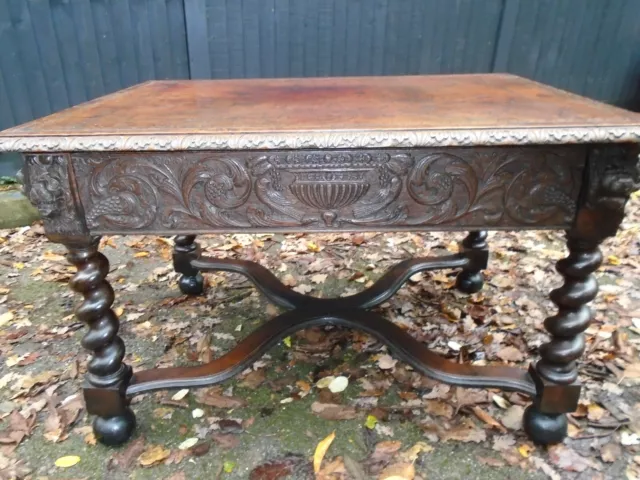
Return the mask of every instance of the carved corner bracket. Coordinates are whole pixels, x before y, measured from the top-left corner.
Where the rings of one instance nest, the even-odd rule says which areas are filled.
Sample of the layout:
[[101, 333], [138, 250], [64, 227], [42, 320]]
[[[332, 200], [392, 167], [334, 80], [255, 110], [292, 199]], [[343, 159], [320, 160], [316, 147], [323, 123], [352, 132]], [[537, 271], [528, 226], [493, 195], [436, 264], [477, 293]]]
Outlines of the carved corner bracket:
[[574, 226], [570, 232], [570, 236], [599, 243], [605, 238], [616, 234], [618, 228], [624, 217], [625, 207], [630, 195], [640, 188], [640, 144], [616, 145], [596, 146], [590, 151], [587, 162], [586, 180], [583, 186], [582, 200]]
[[24, 167], [22, 173], [22, 179], [24, 183], [23, 191], [29, 200], [38, 210], [43, 220], [47, 235], [54, 240], [57, 238], [88, 237], [88, 231], [82, 219], [79, 203], [76, 199], [76, 190], [70, 170], [69, 157], [65, 154], [29, 154], [24, 156]]

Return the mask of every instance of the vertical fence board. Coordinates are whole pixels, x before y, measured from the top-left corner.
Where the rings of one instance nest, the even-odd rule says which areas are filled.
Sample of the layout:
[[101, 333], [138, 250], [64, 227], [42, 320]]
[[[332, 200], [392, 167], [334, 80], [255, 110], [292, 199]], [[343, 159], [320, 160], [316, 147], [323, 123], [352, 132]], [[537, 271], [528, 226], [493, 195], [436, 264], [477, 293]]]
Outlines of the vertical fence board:
[[24, 2], [28, 7], [30, 12], [38, 51], [39, 52], [40, 62], [39, 68], [43, 73], [47, 95], [50, 100], [50, 110], [55, 111], [60, 110], [69, 106], [70, 102], [65, 81], [65, 73], [59, 51], [57, 38], [51, 13], [50, 7], [48, 2]]
[[[39, 117], [151, 78], [188, 78], [189, 73], [183, 0], [0, 0], [0, 68], [2, 76], [2, 88], [0, 92], [0, 127], [5, 128]], [[200, 41], [200, 45], [208, 46], [207, 41]], [[207, 65], [206, 76], [211, 76]]]
[[640, 109], [640, 4], [639, 0], [481, 0], [41, 0], [0, 0], [0, 128], [9, 127], [148, 79], [367, 75], [508, 71], [615, 104]]
[[14, 52], [14, 67], [21, 68], [28, 73], [21, 76], [25, 84], [27, 96], [26, 100], [30, 103], [32, 112], [35, 117], [46, 115], [51, 109], [42, 66], [42, 60], [37, 46], [28, 3], [21, 0], [9, 0], [9, 13], [14, 31]]
[[637, 0], [601, 0], [597, 2], [586, 2], [582, 0], [538, 0], [534, 2], [527, 0], [505, 0], [505, 10], [494, 67], [496, 71], [508, 71], [600, 100], [629, 107], [638, 107], [640, 100], [640, 4]]
[[5, 86], [3, 72], [0, 65], [0, 106], [2, 106], [2, 110], [3, 115], [0, 115], [0, 130], [11, 127], [16, 123], [7, 90]]

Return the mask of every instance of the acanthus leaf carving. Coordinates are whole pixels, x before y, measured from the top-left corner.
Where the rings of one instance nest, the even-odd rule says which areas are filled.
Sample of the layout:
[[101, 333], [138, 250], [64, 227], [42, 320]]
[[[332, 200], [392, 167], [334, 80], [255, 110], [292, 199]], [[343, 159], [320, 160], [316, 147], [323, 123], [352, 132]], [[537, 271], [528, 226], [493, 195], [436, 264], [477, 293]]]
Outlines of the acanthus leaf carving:
[[579, 207], [576, 224], [572, 230], [572, 234], [596, 243], [601, 242], [605, 237], [615, 235], [624, 215], [626, 204], [631, 194], [640, 188], [640, 145], [634, 144], [624, 145], [596, 145], [590, 151], [587, 166], [587, 178], [586, 183]]
[[281, 152], [183, 152], [179, 154], [95, 153], [74, 155], [74, 168], [81, 181], [81, 195], [91, 232], [204, 230], [229, 231], [244, 229], [303, 231], [335, 229], [392, 229], [396, 227], [423, 229], [440, 225], [504, 227], [515, 226], [569, 226], [573, 221], [586, 153], [582, 147], [558, 147], [550, 148], [517, 148], [315, 151]]
[[69, 170], [68, 156], [64, 154], [26, 154], [24, 158], [24, 170], [22, 174], [24, 185], [24, 192], [28, 199], [38, 210], [42, 217], [46, 233], [50, 236], [82, 236], [87, 234], [87, 229], [79, 212]]

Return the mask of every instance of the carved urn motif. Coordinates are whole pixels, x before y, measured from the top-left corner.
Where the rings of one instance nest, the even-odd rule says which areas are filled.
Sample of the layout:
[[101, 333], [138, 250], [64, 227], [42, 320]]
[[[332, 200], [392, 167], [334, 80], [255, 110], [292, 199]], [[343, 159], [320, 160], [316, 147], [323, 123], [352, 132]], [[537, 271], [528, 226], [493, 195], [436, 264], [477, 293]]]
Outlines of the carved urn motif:
[[338, 210], [353, 204], [366, 194], [370, 186], [366, 179], [367, 169], [355, 170], [294, 171], [295, 179], [289, 187], [294, 196], [301, 202], [310, 207], [325, 211], [330, 210]]

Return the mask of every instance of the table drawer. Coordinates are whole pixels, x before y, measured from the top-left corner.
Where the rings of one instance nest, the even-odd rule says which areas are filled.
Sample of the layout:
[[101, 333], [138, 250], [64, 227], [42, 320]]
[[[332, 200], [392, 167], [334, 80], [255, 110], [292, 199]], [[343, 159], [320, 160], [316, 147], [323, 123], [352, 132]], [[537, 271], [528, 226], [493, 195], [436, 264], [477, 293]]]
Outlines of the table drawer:
[[156, 233], [266, 231], [395, 230], [465, 229], [480, 227], [500, 229], [516, 228], [565, 228], [573, 223], [586, 157], [586, 148], [582, 146], [534, 146], [530, 147], [497, 147], [296, 151], [226, 151], [147, 153], [76, 153], [71, 156], [71, 165], [90, 233], [152, 232]]

